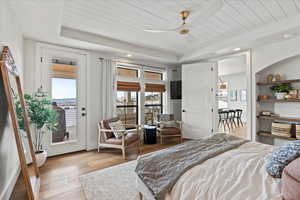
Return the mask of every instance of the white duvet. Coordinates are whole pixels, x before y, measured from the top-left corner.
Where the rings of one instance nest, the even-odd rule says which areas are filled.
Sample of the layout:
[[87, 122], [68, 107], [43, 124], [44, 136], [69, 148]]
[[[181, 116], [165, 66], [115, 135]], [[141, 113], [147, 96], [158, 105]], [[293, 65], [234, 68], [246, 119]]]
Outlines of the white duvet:
[[229, 200], [268, 200], [277, 197], [280, 193], [280, 179], [273, 178], [266, 173], [266, 160], [272, 151], [273, 146], [251, 142], [240, 146], [239, 148], [226, 152], [214, 158], [210, 159], [186, 172], [177, 182], [170, 193], [168, 194], [166, 199], [171, 200]]
[[[266, 200], [277, 199], [280, 195], [280, 179], [273, 178], [266, 173], [266, 162], [267, 158], [273, 150], [273, 146], [253, 142], [249, 142], [240, 146], [239, 148], [228, 151], [220, 155], [210, 159], [201, 164], [194, 167], [181, 176], [170, 192], [166, 195], [166, 200]], [[138, 189], [143, 193], [146, 198], [144, 199], [153, 199], [150, 195], [150, 193], [139, 179]]]

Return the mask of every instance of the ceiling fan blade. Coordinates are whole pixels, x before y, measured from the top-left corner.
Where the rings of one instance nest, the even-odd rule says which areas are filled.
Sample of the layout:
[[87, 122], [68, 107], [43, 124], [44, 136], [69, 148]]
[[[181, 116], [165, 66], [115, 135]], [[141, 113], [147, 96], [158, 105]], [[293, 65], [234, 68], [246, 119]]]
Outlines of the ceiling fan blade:
[[182, 28], [183, 25], [182, 25], [178, 27], [173, 29], [147, 29], [143, 30], [146, 32], [157, 33], [169, 32], [173, 32], [179, 30], [181, 28]]

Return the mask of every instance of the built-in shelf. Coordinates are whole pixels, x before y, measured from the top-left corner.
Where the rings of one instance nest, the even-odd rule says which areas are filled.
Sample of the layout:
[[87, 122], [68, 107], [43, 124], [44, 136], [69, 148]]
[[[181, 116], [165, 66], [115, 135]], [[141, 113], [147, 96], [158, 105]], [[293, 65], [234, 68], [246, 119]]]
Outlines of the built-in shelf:
[[256, 134], [259, 136], [268, 137], [273, 138], [277, 138], [289, 140], [297, 140], [297, 138], [287, 137], [283, 136], [279, 136], [271, 134], [271, 132], [261, 131], [260, 131]]
[[300, 102], [300, 99], [261, 99], [257, 100], [258, 102], [269, 103], [273, 103], [280, 102], [278, 103], [293, 102]]
[[295, 79], [291, 80], [286, 80], [271, 82], [258, 82], [257, 85], [260, 86], [265, 86], [272, 85], [283, 84], [294, 83], [298, 83], [296, 82], [300, 83], [300, 79]]
[[263, 116], [262, 115], [258, 116], [259, 119], [268, 120], [279, 120], [283, 121], [296, 122], [300, 122], [300, 118], [290, 118], [286, 117], [274, 116]]

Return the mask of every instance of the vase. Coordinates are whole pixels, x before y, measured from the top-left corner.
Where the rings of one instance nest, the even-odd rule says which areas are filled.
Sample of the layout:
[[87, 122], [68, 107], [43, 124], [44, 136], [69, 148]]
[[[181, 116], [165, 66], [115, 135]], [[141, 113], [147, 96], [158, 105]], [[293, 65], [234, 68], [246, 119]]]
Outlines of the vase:
[[279, 99], [280, 100], [285, 98], [285, 95], [287, 95], [287, 93], [282, 92], [280, 93], [275, 93], [276, 99]]
[[38, 152], [35, 154], [36, 158], [37, 165], [38, 167], [42, 167], [45, 163], [47, 158], [47, 151], [45, 150], [41, 151], [43, 152]]

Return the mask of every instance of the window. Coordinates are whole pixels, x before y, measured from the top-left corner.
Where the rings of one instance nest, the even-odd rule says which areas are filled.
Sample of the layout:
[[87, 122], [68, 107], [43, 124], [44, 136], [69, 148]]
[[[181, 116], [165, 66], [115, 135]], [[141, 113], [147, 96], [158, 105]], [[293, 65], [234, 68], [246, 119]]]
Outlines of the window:
[[[135, 128], [136, 127], [128, 124], [133, 124], [135, 125], [142, 121], [146, 124], [153, 124], [157, 119], [158, 114], [163, 113], [163, 94], [166, 90], [165, 84], [163, 80], [163, 72], [151, 71], [151, 69], [147, 70], [140, 66], [133, 66], [131, 67], [124, 64], [119, 63], [117, 67], [117, 113], [122, 122], [124, 123], [127, 129]], [[139, 102], [139, 95], [142, 95], [141, 102]], [[138, 116], [140, 112], [141, 116]]]
[[157, 119], [158, 114], [162, 113], [163, 106], [162, 103], [162, 93], [160, 92], [145, 92], [145, 110], [144, 114], [145, 118], [145, 124], [153, 124]]
[[120, 119], [125, 125], [127, 129], [131, 129], [136, 127], [131, 124], [138, 124], [138, 92], [132, 91], [117, 91], [117, 113]]
[[138, 76], [138, 70], [134, 69], [130, 69], [121, 67], [117, 67], [117, 75], [122, 77], [137, 78]]
[[161, 73], [155, 72], [145, 71], [144, 74], [144, 78], [150, 80], [163, 80], [163, 74]]

